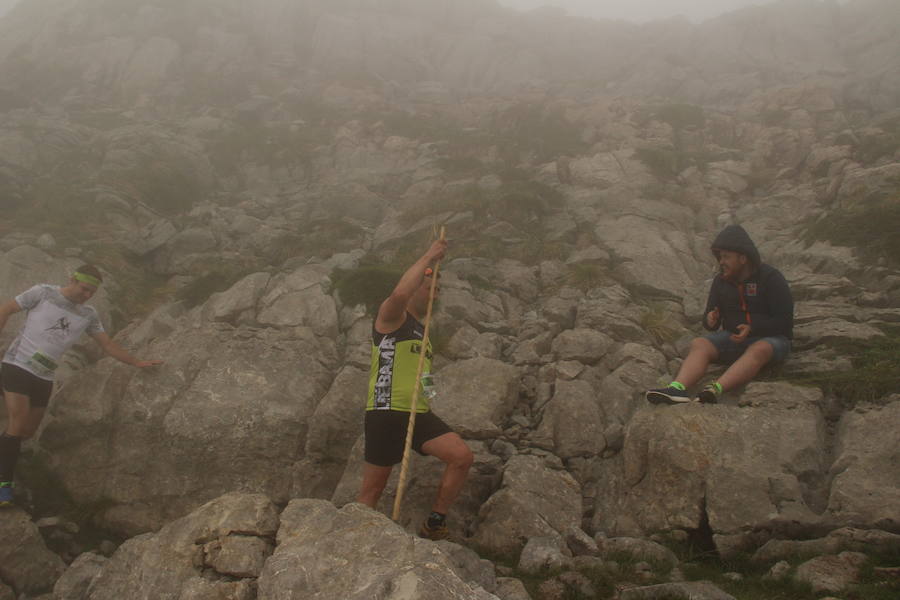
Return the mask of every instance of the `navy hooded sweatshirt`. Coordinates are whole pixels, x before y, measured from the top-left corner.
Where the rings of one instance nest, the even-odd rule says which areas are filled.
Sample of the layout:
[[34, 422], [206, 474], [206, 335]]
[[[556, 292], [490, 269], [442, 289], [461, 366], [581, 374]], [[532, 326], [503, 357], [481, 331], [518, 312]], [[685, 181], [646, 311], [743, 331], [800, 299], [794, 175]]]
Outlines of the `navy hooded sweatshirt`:
[[703, 318], [704, 328], [714, 331], [721, 327], [735, 333], [739, 324], [750, 324], [750, 337], [766, 337], [782, 335], [789, 339], [793, 338], [793, 299], [787, 282], [778, 270], [761, 262], [759, 252], [747, 232], [740, 225], [732, 225], [725, 228], [716, 238], [711, 247], [714, 254], [719, 250], [728, 250], [746, 255], [752, 266], [752, 274], [743, 282], [733, 283], [723, 278], [721, 274], [716, 275], [711, 287], [704, 316], [718, 306], [721, 319], [711, 329]]

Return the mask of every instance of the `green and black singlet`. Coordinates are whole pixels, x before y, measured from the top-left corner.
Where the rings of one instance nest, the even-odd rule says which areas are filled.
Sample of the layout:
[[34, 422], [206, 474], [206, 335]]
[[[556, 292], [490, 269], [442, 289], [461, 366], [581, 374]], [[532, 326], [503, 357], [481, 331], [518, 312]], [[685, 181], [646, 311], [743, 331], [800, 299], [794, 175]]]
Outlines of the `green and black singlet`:
[[[422, 341], [424, 334], [424, 326], [408, 312], [406, 318], [402, 326], [393, 332], [385, 334], [376, 331], [373, 323], [372, 337], [373, 341], [367, 406], [365, 410], [390, 410], [410, 412], [412, 398]], [[415, 412], [420, 413], [429, 412], [429, 400], [425, 397], [420, 388]], [[429, 339], [422, 373], [431, 372], [432, 354], [432, 347]]]

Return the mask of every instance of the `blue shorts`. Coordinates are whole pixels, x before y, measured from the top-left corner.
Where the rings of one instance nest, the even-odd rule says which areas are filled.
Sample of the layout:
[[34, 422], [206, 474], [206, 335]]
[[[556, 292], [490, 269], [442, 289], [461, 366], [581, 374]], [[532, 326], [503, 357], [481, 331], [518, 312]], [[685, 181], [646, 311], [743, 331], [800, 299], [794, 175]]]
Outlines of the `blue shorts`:
[[729, 339], [733, 333], [729, 331], [719, 331], [703, 337], [710, 341], [718, 351], [718, 357], [715, 362], [722, 364], [730, 364], [734, 362], [755, 342], [762, 341], [769, 343], [773, 349], [773, 356], [771, 362], [783, 362], [788, 356], [791, 349], [791, 342], [786, 336], [758, 337], [749, 337], [739, 344]]

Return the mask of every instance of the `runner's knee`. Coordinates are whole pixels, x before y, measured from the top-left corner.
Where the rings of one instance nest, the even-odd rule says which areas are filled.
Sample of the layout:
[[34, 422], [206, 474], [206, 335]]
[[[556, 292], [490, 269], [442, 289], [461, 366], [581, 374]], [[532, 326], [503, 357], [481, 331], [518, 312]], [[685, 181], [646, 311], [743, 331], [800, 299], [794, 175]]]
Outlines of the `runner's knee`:
[[456, 452], [454, 454], [448, 462], [452, 465], [458, 468], [464, 468], [468, 469], [474, 462], [474, 455], [469, 447], [463, 442], [461, 442], [461, 448]]

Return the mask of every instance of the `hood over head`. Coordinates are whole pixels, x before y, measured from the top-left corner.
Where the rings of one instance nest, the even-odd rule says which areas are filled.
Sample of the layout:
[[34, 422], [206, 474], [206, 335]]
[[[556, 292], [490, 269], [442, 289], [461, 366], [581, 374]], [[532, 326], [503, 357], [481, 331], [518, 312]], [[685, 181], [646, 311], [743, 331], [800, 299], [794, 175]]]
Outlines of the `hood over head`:
[[761, 265], [761, 258], [758, 250], [749, 235], [744, 228], [739, 225], [729, 225], [718, 234], [710, 248], [715, 255], [717, 250], [725, 250], [737, 252], [746, 255], [753, 266], [757, 268]]

